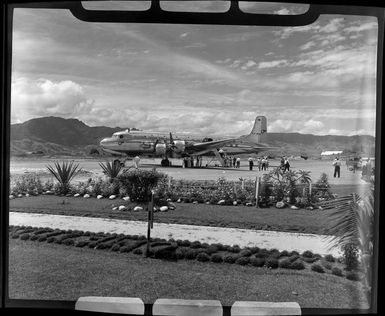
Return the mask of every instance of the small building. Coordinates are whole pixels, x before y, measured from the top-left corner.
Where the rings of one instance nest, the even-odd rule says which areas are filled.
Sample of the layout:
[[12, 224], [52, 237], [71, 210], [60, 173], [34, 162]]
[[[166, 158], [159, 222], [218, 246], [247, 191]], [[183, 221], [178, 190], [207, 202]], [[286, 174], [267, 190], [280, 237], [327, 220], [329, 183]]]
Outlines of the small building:
[[321, 154], [321, 159], [331, 159], [335, 157], [335, 156], [339, 156], [338, 157], [342, 154], [343, 151], [339, 151], [335, 150], [336, 151], [323, 151]]

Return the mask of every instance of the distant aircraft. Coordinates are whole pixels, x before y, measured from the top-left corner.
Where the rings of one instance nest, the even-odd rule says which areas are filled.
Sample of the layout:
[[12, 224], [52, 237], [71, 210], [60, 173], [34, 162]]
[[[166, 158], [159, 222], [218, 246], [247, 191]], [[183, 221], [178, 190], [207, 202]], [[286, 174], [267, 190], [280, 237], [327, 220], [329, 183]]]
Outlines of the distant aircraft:
[[167, 158], [197, 157], [214, 153], [220, 162], [224, 167], [224, 155], [254, 154], [263, 151], [277, 149], [274, 147], [270, 147], [264, 143], [266, 138], [267, 128], [267, 121], [265, 116], [257, 116], [252, 130], [250, 134], [234, 138], [229, 138], [214, 140], [211, 138], [187, 135], [172, 135], [172, 133], [133, 131], [127, 130], [113, 133], [112, 137], [102, 139], [100, 143], [102, 150], [108, 153], [116, 155], [135, 156], [141, 155], [153, 157], [162, 157], [161, 166], [168, 166], [172, 164]]

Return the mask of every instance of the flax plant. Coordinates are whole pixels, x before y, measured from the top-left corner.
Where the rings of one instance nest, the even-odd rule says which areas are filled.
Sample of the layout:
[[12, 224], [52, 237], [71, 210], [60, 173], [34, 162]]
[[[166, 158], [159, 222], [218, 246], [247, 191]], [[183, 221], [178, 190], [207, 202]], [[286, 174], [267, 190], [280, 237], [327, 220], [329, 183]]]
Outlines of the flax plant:
[[59, 184], [58, 188], [60, 193], [63, 194], [67, 194], [70, 190], [70, 183], [73, 178], [83, 170], [79, 168], [79, 164], [75, 164], [72, 162], [62, 162], [61, 164], [58, 162], [54, 162], [54, 165], [48, 165], [46, 166], [48, 170], [57, 180]]
[[110, 183], [112, 183], [118, 176], [123, 168], [121, 164], [120, 163], [112, 162], [108, 162], [108, 161], [104, 163], [99, 163], [100, 167], [103, 169], [103, 173], [109, 178]]

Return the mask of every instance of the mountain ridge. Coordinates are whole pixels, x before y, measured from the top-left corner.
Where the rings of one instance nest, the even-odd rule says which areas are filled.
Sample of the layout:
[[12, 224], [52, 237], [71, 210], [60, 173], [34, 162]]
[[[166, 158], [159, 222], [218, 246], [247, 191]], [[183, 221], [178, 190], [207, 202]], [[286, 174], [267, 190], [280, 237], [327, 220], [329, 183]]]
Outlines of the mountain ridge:
[[[115, 132], [127, 129], [128, 128], [100, 126], [89, 126], [83, 122], [75, 118], [65, 119], [60, 117], [50, 116], [31, 119], [23, 123], [11, 124], [11, 155], [20, 155], [33, 152], [37, 152], [47, 154], [53, 154], [64, 153], [76, 155], [89, 155], [92, 148], [99, 150], [99, 143], [102, 138], [109, 137]], [[303, 154], [311, 156], [314, 155], [319, 156], [322, 151], [329, 150], [342, 150], [347, 152], [370, 155], [374, 154], [375, 137], [368, 135], [356, 135], [352, 136], [334, 135], [320, 135], [293, 133], [267, 133], [267, 143], [272, 146], [281, 147], [277, 155]]]

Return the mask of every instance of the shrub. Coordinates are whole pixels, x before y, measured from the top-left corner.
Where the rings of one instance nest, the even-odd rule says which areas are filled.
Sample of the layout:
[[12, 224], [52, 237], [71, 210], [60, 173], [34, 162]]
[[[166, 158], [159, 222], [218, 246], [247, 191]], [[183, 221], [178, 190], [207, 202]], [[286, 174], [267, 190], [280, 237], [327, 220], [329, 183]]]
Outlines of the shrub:
[[252, 266], [259, 267], [263, 267], [265, 263], [265, 258], [256, 258], [252, 257], [251, 259], [250, 257], [250, 263]]
[[179, 259], [183, 259], [185, 257], [185, 253], [182, 249], [178, 248], [177, 248], [175, 252], [176, 258]]
[[194, 249], [201, 248], [201, 243], [199, 241], [195, 241], [190, 244], [190, 248]]
[[196, 259], [201, 262], [205, 262], [210, 261], [210, 257], [207, 253], [203, 252], [201, 252], [197, 255]]
[[158, 259], [160, 259], [171, 260], [176, 261], [177, 259], [176, 253], [177, 245], [169, 245], [158, 248], [154, 252], [154, 257]]
[[73, 245], [75, 244], [74, 240], [69, 238], [64, 240], [63, 239], [62, 244], [63, 244], [68, 246]]
[[111, 247], [111, 251], [115, 251], [113, 252], [118, 251], [119, 251], [120, 247], [120, 245], [119, 244], [115, 244]]
[[356, 281], [360, 281], [361, 278], [360, 277], [358, 273], [350, 272], [346, 274], [346, 278], [349, 280]]
[[206, 248], [206, 253], [210, 255], [218, 252], [219, 250], [218, 246], [214, 245], [210, 245], [210, 246]]
[[135, 249], [134, 249], [133, 253], [137, 255], [139, 255], [143, 254], [143, 253], [142, 249], [138, 248], [137, 248]]
[[304, 257], [303, 260], [308, 263], [313, 263], [319, 260], [319, 258], [310, 258]]
[[238, 258], [235, 262], [237, 264], [241, 265], [245, 265], [249, 264], [250, 260], [250, 258], [248, 257], [242, 257]]
[[152, 170], [138, 169], [134, 169], [127, 172], [123, 173], [119, 176], [117, 178], [122, 188], [124, 188], [127, 193], [131, 198], [131, 200], [139, 202], [148, 202], [151, 194], [151, 190], [155, 189], [158, 183], [161, 179], [166, 177], [166, 175], [157, 171], [154, 167]]
[[290, 261], [291, 262], [293, 262], [300, 258], [300, 256], [298, 255], [294, 255], [296, 254], [292, 255], [288, 258]]
[[324, 259], [328, 262], [335, 262], [335, 259], [332, 255], [328, 254], [329, 255], [325, 255]]
[[250, 257], [252, 254], [250, 250], [243, 250], [238, 254], [242, 257]]
[[289, 257], [290, 255], [291, 254], [287, 251], [285, 250], [281, 252], [280, 253], [280, 257]]
[[236, 253], [240, 253], [241, 249], [238, 245], [234, 245], [231, 249], [231, 252]]
[[234, 255], [226, 255], [223, 259], [224, 262], [227, 263], [233, 264], [238, 258], [238, 256]]
[[213, 254], [211, 257], [211, 261], [215, 263], [222, 263], [223, 261], [223, 257], [219, 254]]
[[280, 253], [277, 249], [273, 249], [269, 251], [269, 257], [278, 259], [280, 257]]
[[279, 262], [279, 267], [281, 268], [290, 269], [291, 267], [291, 263], [289, 259], [285, 259]]
[[311, 270], [319, 273], [323, 273], [325, 272], [322, 266], [318, 264], [314, 264], [311, 266]]
[[351, 244], [346, 244], [343, 249], [343, 256], [344, 262], [348, 271], [353, 270], [357, 268], [359, 263], [358, 258], [359, 249], [358, 248], [355, 244], [349, 243]]
[[297, 270], [301, 270], [305, 269], [305, 267], [304, 263], [300, 260], [295, 260], [297, 261], [292, 262], [290, 266], [290, 269]]
[[265, 266], [269, 268], [274, 269], [278, 268], [278, 259], [273, 257], [268, 257], [265, 261]]
[[308, 250], [302, 253], [302, 257], [307, 258], [313, 258], [314, 256], [314, 254], [310, 251]]
[[186, 247], [190, 247], [191, 243], [189, 240], [183, 240], [180, 245], [181, 246]]
[[295, 251], [291, 251], [289, 255], [292, 256], [297, 255], [295, 256], [299, 256], [299, 252]]
[[332, 268], [331, 264], [325, 261], [322, 262], [323, 267], [325, 267], [325, 269], [329, 270], [333, 269]]
[[185, 254], [185, 259], [189, 260], [193, 260], [197, 257], [197, 253], [198, 254], [196, 250], [192, 249], [189, 249]]
[[340, 269], [341, 268], [336, 267], [332, 268], [332, 272], [331, 270], [332, 274], [333, 274], [337, 276], [343, 276], [342, 270]]
[[14, 195], [22, 193], [36, 194], [42, 192], [44, 187], [38, 175], [37, 175], [33, 173], [29, 173], [15, 179], [15, 180], [11, 178], [10, 189], [10, 194], [14, 194]]
[[26, 233], [24, 233], [20, 235], [20, 239], [23, 240], [28, 240], [30, 238], [30, 234]]
[[78, 241], [75, 243], [75, 247], [80, 247], [80, 248], [84, 247], [88, 245], [88, 241]]
[[258, 247], [252, 247], [248, 250], [250, 250], [252, 254], [255, 254], [259, 252], [260, 248]]

